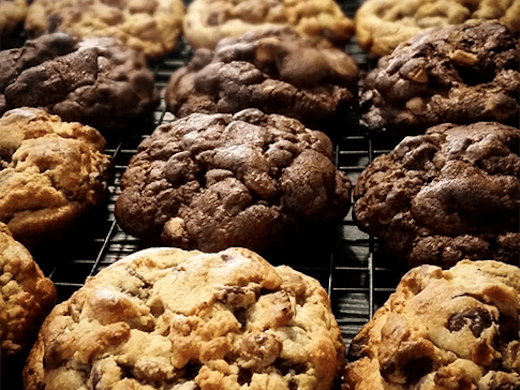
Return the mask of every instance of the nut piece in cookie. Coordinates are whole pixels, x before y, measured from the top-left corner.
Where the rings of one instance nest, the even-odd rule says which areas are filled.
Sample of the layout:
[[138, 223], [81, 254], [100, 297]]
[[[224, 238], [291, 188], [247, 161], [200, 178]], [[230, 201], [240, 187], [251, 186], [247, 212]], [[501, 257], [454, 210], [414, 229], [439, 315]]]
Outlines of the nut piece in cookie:
[[520, 89], [520, 37], [510, 33], [503, 25], [495, 22], [466, 24], [447, 28], [428, 34], [420, 35], [401, 45], [391, 54], [380, 59], [377, 67], [370, 72], [365, 79], [361, 100], [362, 113], [361, 120], [370, 130], [387, 130], [399, 135], [422, 134], [426, 128], [443, 123], [467, 124], [482, 121], [494, 121], [518, 127], [520, 111], [519, 99]]
[[275, 114], [267, 115], [256, 109], [247, 109], [234, 114], [194, 114], [160, 126], [139, 145], [137, 154], [132, 158], [122, 178], [122, 191], [115, 204], [115, 214], [121, 227], [128, 233], [152, 242], [205, 251], [217, 251], [232, 246], [242, 246], [261, 252], [277, 244], [277, 240], [288, 234], [343, 218], [350, 208], [351, 180], [335, 167], [332, 158], [332, 143], [324, 133], [307, 129], [298, 120]]
[[446, 124], [430, 128], [425, 135], [407, 137], [390, 153], [377, 157], [359, 176], [353, 192], [354, 203], [353, 216], [360, 229], [380, 237], [388, 251], [407, 261], [410, 266], [427, 263], [448, 267], [465, 258], [474, 259], [493, 259], [515, 264], [519, 262], [520, 235], [519, 230], [520, 166], [519, 146], [520, 129], [492, 122], [480, 122], [471, 125], [461, 126]]
[[41, 325], [55, 304], [57, 299], [55, 286], [51, 280], [45, 277], [43, 273], [27, 249], [13, 238], [6, 224], [0, 222], [0, 334], [2, 358], [8, 361], [29, 351]]
[[491, 390], [508, 389], [518, 389], [520, 385], [518, 350], [519, 346], [520, 268], [493, 260], [470, 261], [464, 259], [448, 270], [441, 270], [438, 266], [425, 265], [412, 269], [403, 277], [396, 290], [387, 301], [361, 329], [349, 346], [343, 390], [391, 390], [418, 389], [422, 390], [481, 389]]
[[338, 132], [342, 121], [357, 101], [357, 84], [359, 71], [355, 60], [342, 50], [335, 48], [316, 48], [289, 27], [273, 27], [259, 32], [247, 32], [239, 38], [226, 38], [219, 42], [214, 51], [200, 49], [196, 51], [192, 60], [189, 64], [177, 70], [171, 75], [165, 94], [167, 108], [177, 116], [182, 117], [195, 112], [212, 113], [221, 112], [234, 113], [246, 108], [257, 108], [266, 113], [276, 113], [295, 118], [303, 122], [307, 127], [328, 132]]
[[24, 389], [73, 390], [84, 388], [107, 389], [207, 389], [237, 390], [241, 389], [330, 390], [335, 380], [339, 378], [345, 365], [345, 349], [340, 329], [332, 313], [328, 295], [318, 281], [286, 266], [274, 267], [255, 253], [242, 248], [230, 248], [218, 253], [190, 252], [175, 248], [151, 248], [119, 260], [92, 277], [68, 300], [56, 306], [46, 320], [28, 359], [24, 372]]
[[195, 49], [202, 48], [213, 49], [221, 39], [228, 37], [236, 38], [248, 31], [257, 31], [274, 27], [291, 27], [311, 41], [315, 46], [326, 47], [343, 47], [354, 33], [354, 22], [346, 16], [340, 6], [333, 0], [300, 0], [296, 1], [288, 0], [194, 0], [187, 8], [183, 23], [183, 34], [190, 45]]
[[104, 154], [105, 140], [98, 131], [91, 127], [75, 123], [63, 122], [58, 116], [49, 114], [41, 109], [26, 107], [7, 111], [0, 120], [0, 221], [8, 225], [14, 237], [25, 244], [47, 238], [67, 228], [89, 209], [101, 204], [107, 194], [107, 182], [112, 161], [110, 157]]
[[30, 39], [46, 33], [63, 32], [85, 39], [97, 37], [110, 37], [116, 39], [123, 45], [143, 53], [150, 58], [160, 57], [176, 48], [182, 31], [182, 22], [185, 11], [184, 3], [180, 0], [84, 0], [80, 1], [72, 0], [32, 0], [29, 6], [25, 27]]
[[520, 32], [520, 0], [512, 0], [504, 2], [493, 0], [476, 0], [471, 2], [446, 0], [366, 0], [356, 12], [355, 19], [355, 31], [356, 41], [369, 56], [378, 58], [391, 53], [400, 44], [419, 34], [454, 25], [459, 25], [467, 21], [497, 21], [505, 25], [514, 36]]
[[113, 38], [95, 38], [84, 40], [78, 40], [70, 35], [61, 33], [55, 33], [42, 36], [26, 43], [24, 47], [0, 52], [0, 93], [5, 99], [5, 110], [20, 107], [43, 107], [67, 121], [75, 121], [93, 126], [106, 134], [125, 128], [131, 123], [150, 115], [159, 103], [159, 93], [155, 86], [153, 74], [147, 65], [145, 57], [134, 50], [120, 45]]

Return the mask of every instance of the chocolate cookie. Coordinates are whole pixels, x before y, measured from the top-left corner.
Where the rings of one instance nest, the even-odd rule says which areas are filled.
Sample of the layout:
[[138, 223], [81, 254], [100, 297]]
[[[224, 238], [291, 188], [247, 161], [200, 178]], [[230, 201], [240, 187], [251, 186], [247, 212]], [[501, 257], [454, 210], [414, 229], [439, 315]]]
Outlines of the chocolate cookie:
[[231, 248], [219, 253], [206, 254], [196, 251], [188, 252], [174, 248], [152, 248], [134, 254], [118, 261], [89, 279], [71, 298], [55, 307], [44, 323], [28, 359], [24, 374], [25, 389], [72, 390], [84, 388], [107, 389], [268, 389], [328, 390], [341, 374], [345, 363], [345, 349], [340, 330], [332, 313], [328, 295], [318, 281], [286, 266], [274, 267], [255, 253], [241, 248]]
[[172, 73], [165, 94], [166, 107], [180, 118], [195, 112], [212, 113], [221, 112], [234, 113], [246, 108], [255, 107], [266, 113], [276, 113], [295, 118], [303, 122], [307, 127], [328, 132], [337, 132], [352, 106], [357, 100], [358, 68], [354, 59], [342, 50], [333, 48], [321, 49], [316, 48], [292, 29], [276, 27], [258, 32], [248, 32], [238, 39], [228, 38], [221, 40], [214, 51], [203, 49], [196, 50], [192, 62]]
[[446, 124], [430, 128], [425, 135], [406, 137], [392, 152], [375, 158], [359, 176], [353, 192], [354, 201], [353, 216], [359, 228], [371, 234], [381, 237], [387, 250], [406, 260], [412, 266], [425, 263], [440, 265], [447, 267], [462, 259], [492, 259], [518, 264], [520, 256], [519, 210], [520, 184], [519, 129], [492, 122], [481, 122], [465, 126]]
[[408, 272], [388, 300], [361, 329], [349, 346], [343, 390], [399, 390], [403, 389], [440, 390], [464, 389], [497, 390], [520, 388], [520, 363], [518, 355], [519, 342], [520, 271], [518, 267], [491, 260], [475, 261], [463, 260], [447, 271], [431, 265], [423, 265]]
[[27, 244], [38, 238], [44, 238], [71, 226], [73, 222], [87, 210], [101, 204], [107, 192], [109, 169], [111, 165], [111, 158], [103, 153], [105, 141], [99, 132], [93, 128], [76, 123], [62, 122], [58, 116], [49, 114], [43, 110], [28, 107], [7, 111], [0, 120], [0, 221], [6, 223], [17, 240]]
[[242, 246], [261, 252], [275, 245], [287, 234], [343, 218], [350, 208], [351, 181], [334, 166], [332, 143], [324, 133], [307, 129], [297, 120], [275, 114], [267, 115], [256, 109], [247, 109], [234, 114], [194, 114], [160, 126], [140, 144], [121, 180], [122, 191], [115, 204], [115, 215], [120, 226], [128, 233], [154, 243], [158, 242], [187, 249], [198, 249], [204, 251], [217, 251], [232, 246]]
[[28, 5], [26, 0], [0, 0], [0, 37], [1, 37], [15, 30], [18, 26], [23, 25], [27, 15], [28, 9]]
[[226, 37], [238, 37], [248, 31], [256, 31], [277, 26], [289, 26], [312, 41], [314, 45], [324, 47], [341, 47], [350, 39], [354, 32], [354, 22], [347, 17], [337, 3], [332, 0], [301, 0], [297, 1], [287, 0], [240, 0], [236, 1], [228, 0], [195, 0], [188, 6], [183, 23], [183, 32], [186, 39], [193, 48], [206, 48], [213, 49], [220, 40]]
[[51, 280], [45, 277], [43, 273], [27, 249], [13, 238], [6, 224], [0, 222], [0, 329], [1, 351], [2, 358], [8, 360], [28, 352], [36, 338], [37, 333], [46, 316], [51, 310], [55, 304], [57, 299], [55, 286]]
[[510, 33], [503, 25], [493, 22], [450, 27], [428, 34], [417, 36], [399, 47], [390, 55], [382, 58], [377, 67], [371, 71], [365, 79], [361, 101], [363, 110], [362, 121], [370, 130], [386, 129], [400, 135], [423, 133], [428, 127], [447, 122], [461, 124], [474, 123], [480, 121], [496, 121], [518, 127], [520, 110], [519, 106], [520, 82], [520, 38]]
[[121, 44], [143, 53], [148, 57], [160, 57], [176, 48], [182, 31], [182, 22], [185, 10], [182, 0], [112, 0], [108, 1], [98, 0], [33, 0], [29, 7], [25, 28], [30, 38], [34, 38], [44, 33], [62, 32], [71, 34], [84, 39], [96, 37], [111, 37], [117, 39]]
[[148, 67], [144, 56], [133, 50], [119, 45], [113, 38], [96, 38], [79, 41], [68, 34], [56, 33], [46, 35], [26, 43], [24, 47], [4, 51], [0, 51], [0, 93], [5, 99], [4, 110], [25, 106], [46, 108], [50, 112], [57, 114], [65, 121], [75, 121], [94, 126], [105, 134], [119, 130], [136, 120], [151, 114], [160, 102], [159, 93], [154, 84], [153, 74]]
[[377, 58], [390, 54], [401, 43], [405, 42], [416, 35], [453, 25], [458, 25], [468, 21], [498, 21], [508, 27], [513, 36], [520, 32], [520, 0], [510, 0], [503, 2], [496, 0], [479, 0], [468, 2], [457, 0], [366, 0], [357, 11], [355, 17], [355, 31], [356, 41], [369, 56]]

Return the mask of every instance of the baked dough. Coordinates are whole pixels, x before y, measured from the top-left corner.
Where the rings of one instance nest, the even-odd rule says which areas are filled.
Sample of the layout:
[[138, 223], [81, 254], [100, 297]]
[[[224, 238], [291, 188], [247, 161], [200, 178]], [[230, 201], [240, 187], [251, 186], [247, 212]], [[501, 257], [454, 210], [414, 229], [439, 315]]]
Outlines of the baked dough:
[[120, 260], [92, 277], [68, 300], [58, 305], [47, 318], [28, 359], [24, 374], [24, 389], [71, 390], [94, 388], [99, 390], [208, 389], [223, 390], [268, 389], [329, 390], [342, 373], [345, 362], [345, 349], [340, 330], [332, 313], [328, 296], [318, 281], [286, 266], [274, 267], [253, 252], [240, 248], [230, 248], [219, 253], [204, 254], [197, 251], [188, 252], [175, 248], [153, 248], [138, 252]]

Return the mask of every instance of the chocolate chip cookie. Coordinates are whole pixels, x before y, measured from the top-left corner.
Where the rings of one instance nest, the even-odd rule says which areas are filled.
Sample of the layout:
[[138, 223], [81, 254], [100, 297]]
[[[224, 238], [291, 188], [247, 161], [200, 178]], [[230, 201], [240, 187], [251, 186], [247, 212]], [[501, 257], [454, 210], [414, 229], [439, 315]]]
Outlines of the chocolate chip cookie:
[[25, 28], [30, 38], [34, 38], [44, 33], [62, 32], [71, 34], [84, 39], [96, 37], [111, 37], [116, 39], [123, 45], [143, 53], [150, 58], [160, 57], [176, 48], [182, 31], [182, 22], [185, 10], [183, 2], [179, 0], [84, 0], [80, 1], [72, 0], [35, 0], [30, 3]]
[[492, 260], [475, 261], [463, 260], [449, 270], [441, 270], [438, 266], [425, 265], [412, 269], [401, 280], [396, 291], [359, 332], [349, 346], [343, 390], [419, 389], [423, 390], [480, 389], [492, 390], [507, 389], [519, 389], [520, 383], [518, 350], [519, 346], [520, 271], [519, 267]]
[[248, 31], [256, 31], [276, 26], [289, 26], [312, 41], [314, 45], [326, 47], [334, 46], [339, 47], [344, 46], [354, 33], [354, 22], [347, 17], [337, 3], [332, 0], [301, 0], [297, 1], [285, 0], [240, 0], [236, 1], [226, 0], [195, 0], [188, 6], [183, 23], [183, 32], [186, 39], [193, 48], [206, 48], [213, 49], [220, 40], [226, 37], [238, 37]]
[[247, 109], [234, 114], [194, 114], [160, 126], [140, 144], [121, 180], [122, 191], [115, 203], [115, 215], [119, 224], [126, 232], [149, 242], [211, 252], [221, 250], [231, 246], [241, 246], [262, 252], [290, 234], [321, 226], [344, 217], [350, 208], [351, 180], [336, 168], [332, 160], [333, 153], [332, 142], [324, 133], [307, 129], [297, 120], [276, 114], [265, 114], [256, 109]]
[[79, 40], [67, 34], [56, 33], [45, 35], [27, 42], [22, 48], [0, 51], [0, 96], [4, 98], [3, 110], [26, 106], [33, 107], [44, 107], [49, 111], [58, 115], [65, 121], [75, 121], [93, 126], [107, 135], [124, 129], [137, 120], [142, 120], [156, 108], [160, 100], [159, 93], [155, 86], [153, 74], [149, 68], [143, 55], [133, 50], [120, 45], [113, 38], [94, 38], [86, 40]]
[[0, 334], [2, 358], [8, 360], [28, 352], [36, 338], [37, 333], [46, 316], [51, 310], [55, 304], [57, 299], [55, 286], [51, 280], [46, 278], [38, 265], [24, 246], [13, 238], [6, 224], [0, 222]]
[[70, 227], [85, 212], [101, 204], [107, 194], [108, 180], [112, 159], [104, 154], [105, 140], [96, 129], [76, 123], [63, 122], [58, 116], [49, 114], [41, 109], [24, 107], [7, 111], [0, 120], [0, 221], [7, 224], [15, 238], [25, 244], [37, 242]]
[[354, 203], [353, 216], [360, 229], [380, 237], [388, 251], [407, 261], [410, 266], [427, 263], [448, 267], [465, 258], [474, 259], [492, 259], [518, 264], [520, 256], [519, 210], [520, 188], [520, 158], [519, 153], [520, 129], [492, 122], [480, 122], [471, 125], [459, 126], [451, 124], [444, 124], [430, 128], [425, 135], [406, 137], [392, 152], [375, 158], [359, 176], [353, 192]]
[[355, 32], [356, 40], [363, 50], [371, 56], [377, 58], [390, 54], [400, 44], [405, 42], [416, 35], [452, 25], [458, 25], [468, 21], [497, 21], [507, 26], [513, 35], [517, 35], [520, 31], [520, 0], [510, 0], [502, 2], [495, 0], [477, 0], [472, 2], [445, 0], [366, 0], [357, 11], [355, 17]]
[[328, 133], [343, 133], [347, 115], [357, 101], [357, 84], [359, 72], [355, 59], [342, 50], [334, 48], [321, 49], [313, 47], [308, 40], [303, 38], [292, 29], [285, 27], [275, 27], [257, 32], [247, 32], [239, 38], [227, 38], [220, 41], [215, 50], [202, 49], [196, 50], [192, 61], [172, 74], [165, 92], [166, 107], [177, 116], [182, 117], [195, 112], [212, 113], [221, 112], [234, 113], [246, 108], [255, 107], [266, 113], [277, 113], [298, 119], [310, 128], [324, 131]]
[[520, 37], [509, 32], [505, 26], [495, 22], [487, 22], [449, 27], [429, 34], [419, 35], [399, 47], [390, 55], [382, 58], [376, 68], [371, 71], [365, 79], [361, 100], [362, 113], [361, 120], [369, 130], [385, 129], [399, 135], [422, 134], [428, 127], [447, 122], [461, 124], [466, 124], [482, 121], [494, 121], [518, 127], [520, 114], [519, 96], [520, 92]]
[[339, 327], [332, 313], [329, 298], [318, 281], [286, 266], [274, 267], [255, 253], [242, 248], [231, 248], [219, 253], [188, 252], [175, 248], [153, 248], [138, 252], [118, 261], [89, 279], [71, 298], [55, 307], [44, 323], [28, 359], [24, 374], [25, 390], [75, 390], [81, 388], [110, 389], [269, 389], [330, 390], [335, 379], [340, 378], [345, 362], [345, 349]]

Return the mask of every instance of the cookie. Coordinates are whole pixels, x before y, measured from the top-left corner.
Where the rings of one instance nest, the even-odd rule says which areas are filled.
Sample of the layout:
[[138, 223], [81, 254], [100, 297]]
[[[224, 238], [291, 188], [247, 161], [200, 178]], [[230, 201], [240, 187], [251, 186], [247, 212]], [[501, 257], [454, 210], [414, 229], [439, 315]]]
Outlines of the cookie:
[[44, 107], [49, 111], [58, 115], [65, 121], [78, 122], [96, 127], [106, 135], [123, 130], [136, 121], [151, 115], [160, 102], [159, 92], [155, 86], [153, 74], [147, 65], [145, 57], [140, 53], [120, 45], [113, 38], [94, 38], [86, 40], [79, 40], [66, 33], [47, 34], [26, 43], [24, 47], [0, 51], [0, 93], [5, 98], [4, 110], [20, 107]]
[[358, 177], [353, 193], [353, 218], [360, 229], [381, 238], [386, 249], [412, 266], [426, 263], [448, 267], [463, 259], [493, 259], [515, 264], [519, 262], [520, 235], [519, 231], [520, 165], [519, 149], [520, 129], [492, 122], [480, 122], [471, 125], [461, 126], [445, 124], [430, 128], [425, 135], [407, 137], [389, 153], [375, 158]]
[[424, 133], [426, 128], [443, 123], [467, 124], [482, 121], [494, 121], [518, 127], [520, 111], [518, 99], [520, 91], [520, 37], [513, 35], [501, 23], [489, 22], [449, 27], [432, 33], [417, 36], [399, 47], [391, 55], [383, 57], [365, 79], [361, 99], [362, 114], [361, 121], [371, 132], [385, 129], [401, 136]]
[[58, 305], [46, 319], [28, 359], [24, 374], [25, 389], [69, 390], [83, 388], [110, 389], [275, 389], [328, 390], [341, 374], [345, 363], [345, 349], [340, 330], [332, 313], [328, 295], [318, 281], [286, 266], [274, 267], [255, 253], [242, 248], [230, 248], [219, 253], [206, 254], [196, 251], [187, 252], [176, 248], [153, 248], [141, 251], [120, 260], [91, 277], [70, 299]]
[[26, 0], [0, 0], [0, 38], [8, 34], [24, 23], [28, 10], [28, 5]]
[[518, 350], [519, 345], [520, 271], [518, 267], [491, 260], [475, 261], [463, 260], [449, 270], [442, 270], [437, 266], [423, 265], [408, 272], [388, 300], [361, 329], [349, 346], [343, 390], [419, 389], [424, 390], [479, 389], [483, 390], [518, 389], [520, 385]]
[[202, 48], [213, 49], [222, 38], [229, 37], [237, 38], [247, 31], [256, 31], [276, 26], [289, 26], [312, 41], [314, 45], [325, 47], [341, 47], [350, 39], [354, 32], [354, 22], [347, 17], [337, 3], [332, 0], [302, 0], [298, 1], [284, 0], [240, 0], [236, 1], [224, 0], [194, 0], [187, 8], [183, 23], [183, 34], [189, 44], [195, 49]]
[[371, 57], [378, 58], [390, 54], [400, 44], [419, 34], [454, 25], [458, 25], [468, 21], [497, 21], [507, 26], [513, 35], [517, 35], [520, 31], [520, 0], [510, 0], [502, 2], [495, 0], [478, 0], [471, 2], [444, 0], [407, 0], [403, 1], [387, 0], [366, 0], [355, 13], [355, 38], [360, 47]]
[[8, 111], [0, 120], [0, 221], [8, 225], [15, 239], [25, 244], [44, 239], [68, 228], [88, 210], [100, 205], [107, 194], [108, 179], [112, 162], [111, 158], [103, 153], [105, 141], [99, 132], [93, 128], [76, 123], [63, 122], [58, 116], [49, 114], [41, 109], [27, 107]]
[[275, 114], [267, 115], [256, 109], [247, 109], [234, 114], [194, 114], [160, 126], [140, 144], [121, 180], [122, 191], [115, 203], [115, 215], [120, 226], [128, 233], [151, 243], [160, 243], [187, 249], [197, 249], [208, 252], [218, 251], [232, 246], [243, 246], [262, 253], [287, 236], [343, 218], [350, 208], [351, 180], [334, 166], [332, 142], [324, 133], [307, 129], [297, 120]]
[[0, 328], [1, 354], [3, 359], [9, 360], [28, 352], [36, 338], [37, 333], [46, 316], [54, 306], [57, 300], [56, 289], [53, 282], [45, 276], [27, 249], [13, 238], [7, 226], [0, 222]]
[[57, 1], [49, 0], [33, 0], [29, 7], [25, 24], [25, 28], [30, 38], [34, 38], [44, 33], [62, 32], [71, 34], [80, 38], [107, 37], [115, 38], [122, 44], [143, 53], [149, 58], [158, 58], [174, 50], [177, 46], [182, 30], [182, 22], [185, 10], [184, 3], [180, 0], [116, 0], [112, 1], [94, 0], [61, 0]]
[[255, 107], [266, 113], [277, 113], [298, 119], [307, 127], [328, 132], [338, 132], [352, 106], [357, 102], [357, 84], [359, 72], [355, 59], [342, 50], [334, 48], [316, 48], [292, 29], [285, 27], [275, 27], [264, 30], [246, 33], [239, 38], [227, 38], [220, 41], [214, 51], [200, 49], [195, 52], [191, 62], [175, 71], [171, 76], [165, 92], [166, 107], [177, 116], [182, 117], [195, 112], [212, 113], [221, 112], [234, 113], [246, 108]]

